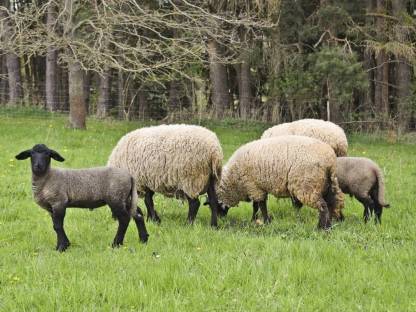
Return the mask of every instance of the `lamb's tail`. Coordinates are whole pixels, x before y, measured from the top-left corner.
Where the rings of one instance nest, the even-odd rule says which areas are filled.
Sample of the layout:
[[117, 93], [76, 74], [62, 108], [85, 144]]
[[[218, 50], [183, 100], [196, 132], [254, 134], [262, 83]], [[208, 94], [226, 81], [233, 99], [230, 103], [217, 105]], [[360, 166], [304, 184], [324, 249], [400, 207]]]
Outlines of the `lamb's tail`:
[[377, 189], [377, 197], [379, 204], [383, 207], [388, 208], [391, 206], [387, 203], [386, 203], [384, 198], [385, 192], [384, 178], [380, 168], [376, 167], [374, 169], [375, 174], [376, 174], [378, 186]]
[[131, 198], [130, 209], [129, 211], [131, 216], [135, 215], [137, 208], [138, 201], [138, 197], [137, 192], [136, 185], [135, 181], [133, 177], [131, 177]]
[[130, 195], [131, 200], [129, 212], [131, 217], [134, 219], [139, 235], [140, 241], [144, 243], [148, 241], [149, 234], [148, 233], [145, 224], [144, 220], [143, 213], [141, 210], [138, 206], [138, 197], [136, 185], [135, 181], [133, 177], [131, 177], [131, 197]]

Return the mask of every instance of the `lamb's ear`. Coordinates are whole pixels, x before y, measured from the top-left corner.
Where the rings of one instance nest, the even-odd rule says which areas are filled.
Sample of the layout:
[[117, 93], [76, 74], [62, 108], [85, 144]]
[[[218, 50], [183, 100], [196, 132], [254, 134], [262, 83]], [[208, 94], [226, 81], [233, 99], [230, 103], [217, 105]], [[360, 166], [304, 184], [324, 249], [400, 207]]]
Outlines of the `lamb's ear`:
[[23, 151], [14, 157], [18, 160], [23, 160], [28, 158], [32, 156], [31, 155], [32, 150], [27, 150]]
[[57, 161], [62, 162], [65, 160], [59, 153], [53, 150], [50, 150], [50, 154], [51, 158], [52, 158]]

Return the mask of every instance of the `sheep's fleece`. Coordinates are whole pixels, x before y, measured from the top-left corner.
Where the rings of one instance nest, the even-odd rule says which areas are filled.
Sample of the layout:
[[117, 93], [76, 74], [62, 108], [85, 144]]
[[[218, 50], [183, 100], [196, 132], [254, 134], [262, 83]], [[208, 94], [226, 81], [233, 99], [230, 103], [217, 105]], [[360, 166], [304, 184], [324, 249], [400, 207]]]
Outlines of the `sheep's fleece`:
[[258, 140], [242, 146], [234, 153], [224, 168], [220, 184], [218, 188], [218, 197], [220, 202], [230, 207], [237, 205], [241, 201], [258, 201], [265, 200], [268, 193], [278, 197], [295, 197], [301, 202], [319, 210], [322, 200], [329, 186], [335, 195], [334, 203], [327, 203], [330, 211], [343, 208], [343, 195], [340, 190], [335, 174], [336, 166], [336, 155], [330, 146], [316, 139], [302, 136], [290, 135]]
[[338, 157], [347, 155], [348, 145], [347, 139], [345, 133], [341, 127], [331, 122], [318, 119], [302, 119], [289, 123], [285, 123], [271, 127], [264, 132], [261, 138], [266, 138], [285, 135], [297, 135], [311, 137], [319, 140], [330, 145], [334, 150]]
[[376, 193], [376, 201], [383, 207], [390, 206], [385, 202], [384, 195], [385, 190], [384, 183], [384, 178], [381, 170], [375, 162], [367, 158], [361, 157], [339, 157], [337, 160], [337, 177], [341, 188], [344, 193], [350, 194], [362, 199], [363, 198], [367, 198], [375, 187]]
[[114, 167], [127, 168], [135, 179], [139, 196], [143, 197], [147, 189], [158, 192], [170, 197], [182, 197], [186, 195], [191, 198], [195, 198], [199, 195], [206, 192], [210, 176], [219, 181], [222, 167], [223, 154], [221, 146], [215, 133], [203, 127], [190, 125], [161, 125], [138, 129], [127, 134], [121, 138], [109, 157], [108, 166]]
[[119, 203], [128, 198], [129, 194], [133, 191], [131, 205], [126, 208], [131, 216], [136, 214], [137, 198], [134, 194], [135, 186], [132, 190], [132, 183], [133, 179], [130, 175], [127, 170], [105, 167], [96, 167], [98, 168], [80, 169], [72, 169], [50, 168], [46, 176], [35, 180], [32, 183], [33, 195], [36, 203], [46, 210], [51, 211], [51, 204], [57, 202], [59, 203], [68, 201], [70, 206], [88, 208], [95, 208], [106, 204]]

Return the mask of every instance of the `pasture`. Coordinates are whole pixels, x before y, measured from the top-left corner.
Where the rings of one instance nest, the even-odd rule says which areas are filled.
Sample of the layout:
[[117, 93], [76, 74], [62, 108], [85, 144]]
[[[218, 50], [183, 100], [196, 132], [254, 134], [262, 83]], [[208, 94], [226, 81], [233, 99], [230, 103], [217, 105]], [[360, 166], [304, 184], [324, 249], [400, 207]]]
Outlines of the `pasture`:
[[[66, 116], [27, 113], [19, 115], [1, 111], [0, 119], [0, 311], [130, 311], [279, 311], [416, 311], [416, 211], [415, 207], [416, 145], [408, 143], [389, 143], [382, 138], [365, 135], [349, 135], [349, 155], [369, 157], [376, 161], [385, 172], [386, 198], [392, 208], [384, 210], [381, 226], [375, 225], [372, 219], [367, 225], [362, 221], [363, 207], [355, 200], [346, 198], [345, 223], [335, 223], [330, 233], [316, 230], [318, 212], [307, 207], [298, 212], [293, 209], [289, 200], [269, 198], [269, 210], [274, 219], [270, 225], [262, 226], [251, 224], [251, 205], [243, 204], [230, 210], [228, 217], [219, 221], [220, 229], [212, 230], [209, 225], [210, 212], [207, 206], [201, 206], [195, 223], [192, 227], [186, 224], [187, 204], [157, 195], [154, 203], [162, 221], [161, 226], [148, 221], [149, 241], [146, 245], [139, 243], [134, 223], [130, 224], [123, 247], [114, 250], [110, 247], [117, 225], [107, 207], [91, 211], [84, 209], [67, 209], [65, 229], [72, 244], [66, 253], [60, 254], [54, 250], [56, 238], [49, 215], [32, 200], [30, 161], [16, 161], [13, 156], [37, 143], [44, 143], [56, 150], [67, 160], [63, 163], [52, 162], [52, 166], [78, 168], [104, 165], [112, 148], [123, 134], [145, 124], [136, 122], [98, 121], [90, 119], [87, 132], [66, 128]], [[266, 125], [240, 122], [201, 123], [217, 133], [223, 147], [226, 159], [243, 143], [259, 138]], [[144, 211], [143, 199], [138, 203]]]

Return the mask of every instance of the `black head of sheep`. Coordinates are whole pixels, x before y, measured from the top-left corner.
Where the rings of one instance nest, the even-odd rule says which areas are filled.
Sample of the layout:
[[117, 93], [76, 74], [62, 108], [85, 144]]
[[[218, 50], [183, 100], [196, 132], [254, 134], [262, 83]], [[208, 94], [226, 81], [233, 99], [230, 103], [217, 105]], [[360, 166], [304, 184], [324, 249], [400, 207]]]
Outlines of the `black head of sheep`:
[[[228, 212], [228, 211], [230, 207], [229, 207], [224, 204], [220, 202], [218, 202], [217, 208], [217, 212], [220, 217], [224, 217], [227, 216]], [[210, 203], [208, 199], [208, 197], [203, 205], [209, 205]]]
[[64, 158], [57, 152], [48, 148], [45, 144], [36, 144], [32, 149], [23, 151], [14, 157], [19, 160], [23, 160], [30, 157], [31, 159], [32, 172], [37, 176], [41, 176], [45, 174], [48, 170], [50, 166], [50, 162], [51, 158], [52, 158], [60, 162], [64, 162]]

